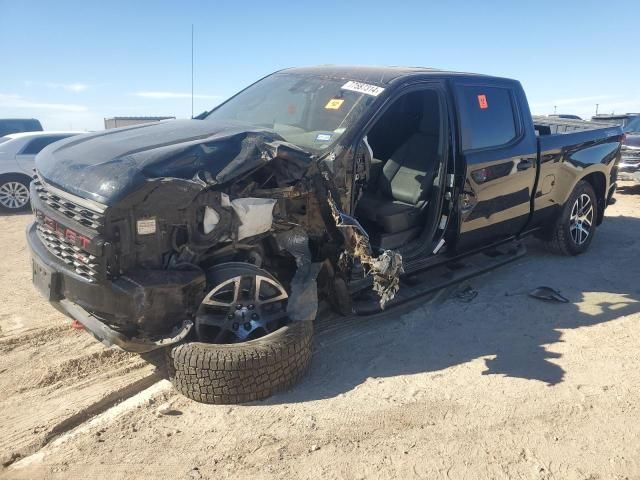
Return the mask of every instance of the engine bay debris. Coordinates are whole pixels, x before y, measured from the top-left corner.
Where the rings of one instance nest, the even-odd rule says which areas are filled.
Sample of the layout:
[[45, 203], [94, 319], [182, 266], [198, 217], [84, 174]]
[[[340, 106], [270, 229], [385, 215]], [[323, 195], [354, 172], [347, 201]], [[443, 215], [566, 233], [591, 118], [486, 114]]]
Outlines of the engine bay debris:
[[369, 240], [369, 235], [355, 218], [340, 211], [330, 194], [327, 199], [336, 225], [345, 238], [345, 249], [341, 256], [339, 264], [346, 269], [354, 260], [358, 260], [364, 268], [365, 273], [373, 278], [373, 289], [380, 297], [379, 304], [383, 310], [386, 304], [394, 298], [400, 287], [400, 276], [404, 271], [401, 253], [390, 250], [384, 250], [378, 256], [374, 256]]

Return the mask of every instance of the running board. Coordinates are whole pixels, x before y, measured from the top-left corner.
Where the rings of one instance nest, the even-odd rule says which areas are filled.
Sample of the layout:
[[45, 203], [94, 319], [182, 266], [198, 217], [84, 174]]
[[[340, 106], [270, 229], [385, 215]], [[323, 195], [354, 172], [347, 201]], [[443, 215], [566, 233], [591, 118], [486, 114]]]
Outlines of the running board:
[[[449, 262], [425, 271], [404, 275], [401, 279], [400, 288], [394, 299], [387, 303], [385, 311], [409, 302], [418, 298], [487, 272], [522, 257], [526, 254], [526, 248], [522, 243], [514, 242], [461, 259]], [[372, 290], [365, 293], [365, 298], [353, 300], [353, 312], [357, 315], [370, 315], [382, 312], [377, 295]]]

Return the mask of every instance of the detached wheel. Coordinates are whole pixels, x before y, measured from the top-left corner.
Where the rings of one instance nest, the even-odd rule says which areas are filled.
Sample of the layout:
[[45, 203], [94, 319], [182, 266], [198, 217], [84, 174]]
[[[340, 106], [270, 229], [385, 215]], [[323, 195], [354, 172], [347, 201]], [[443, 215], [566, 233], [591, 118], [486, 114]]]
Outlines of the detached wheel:
[[0, 210], [7, 212], [17, 212], [27, 210], [30, 205], [29, 185], [30, 181], [28, 178], [20, 175], [13, 175], [11, 174], [0, 177]]
[[196, 315], [195, 330], [198, 341], [179, 345], [168, 350], [167, 360], [170, 379], [177, 390], [184, 395], [199, 402], [214, 404], [231, 404], [242, 403], [266, 398], [295, 384], [304, 374], [311, 360], [313, 328], [312, 322], [290, 322], [286, 314], [288, 295], [283, 286], [267, 272], [250, 264], [240, 263], [227, 263], [215, 267], [208, 272], [207, 279], [210, 290], [201, 304]]
[[559, 217], [553, 227], [550, 239], [547, 243], [548, 249], [555, 253], [570, 256], [581, 254], [589, 248], [595, 234], [597, 214], [597, 198], [593, 188], [587, 181], [580, 181], [576, 186], [565, 204]]

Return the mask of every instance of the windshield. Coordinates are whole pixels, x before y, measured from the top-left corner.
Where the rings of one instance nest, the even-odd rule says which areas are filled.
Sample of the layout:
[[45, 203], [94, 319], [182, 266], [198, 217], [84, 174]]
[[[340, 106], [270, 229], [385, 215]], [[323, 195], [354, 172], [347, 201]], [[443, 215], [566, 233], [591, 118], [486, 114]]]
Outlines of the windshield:
[[[339, 79], [282, 73], [272, 75], [258, 82], [217, 108], [207, 115], [206, 119], [238, 121], [255, 126], [266, 127], [272, 129], [289, 142], [311, 151], [321, 151], [334, 144], [350, 125], [361, 116], [363, 112], [383, 89], [379, 87]], [[368, 89], [374, 93], [360, 93]]]
[[627, 123], [628, 124], [624, 127], [624, 131], [628, 133], [634, 132], [636, 133], [640, 133], [640, 116], [637, 116]]

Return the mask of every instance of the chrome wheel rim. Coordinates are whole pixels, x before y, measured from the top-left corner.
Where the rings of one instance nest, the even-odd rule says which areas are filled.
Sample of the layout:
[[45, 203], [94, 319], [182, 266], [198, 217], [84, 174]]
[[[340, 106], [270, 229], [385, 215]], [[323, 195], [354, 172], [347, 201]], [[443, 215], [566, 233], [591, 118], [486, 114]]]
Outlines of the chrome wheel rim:
[[9, 209], [19, 209], [25, 206], [29, 200], [29, 191], [27, 187], [20, 182], [15, 181], [11, 181], [0, 185], [0, 205]]
[[583, 193], [575, 201], [571, 211], [570, 220], [570, 231], [572, 239], [577, 246], [583, 245], [587, 241], [591, 234], [594, 216], [594, 212], [593, 203], [589, 195]]
[[200, 305], [195, 319], [196, 333], [200, 340], [211, 343], [234, 343], [247, 341], [259, 338], [280, 328], [287, 322], [286, 309], [288, 296], [282, 285], [270, 278], [262, 275], [248, 274], [236, 276], [219, 284], [208, 293]]

